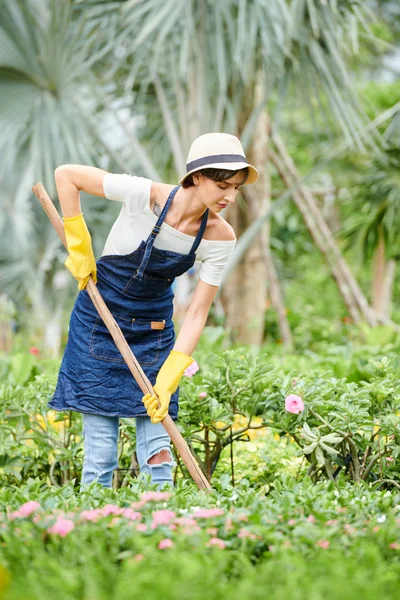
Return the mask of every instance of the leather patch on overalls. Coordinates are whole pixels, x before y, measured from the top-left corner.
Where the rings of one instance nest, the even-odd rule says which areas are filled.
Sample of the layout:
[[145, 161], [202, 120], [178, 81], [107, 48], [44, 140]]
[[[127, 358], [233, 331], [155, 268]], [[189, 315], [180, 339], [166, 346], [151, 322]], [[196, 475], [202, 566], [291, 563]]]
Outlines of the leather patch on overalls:
[[162, 330], [165, 328], [165, 320], [161, 321], [151, 321], [151, 329]]

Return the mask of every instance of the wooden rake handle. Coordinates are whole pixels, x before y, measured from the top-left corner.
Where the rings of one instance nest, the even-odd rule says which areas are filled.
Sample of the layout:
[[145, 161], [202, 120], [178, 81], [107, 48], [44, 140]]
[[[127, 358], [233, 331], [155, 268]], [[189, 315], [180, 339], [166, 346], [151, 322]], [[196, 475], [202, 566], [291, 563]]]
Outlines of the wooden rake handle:
[[[92, 278], [90, 276], [86, 289], [98, 312], [104, 322], [116, 344], [133, 376], [137, 382], [144, 395], [148, 393], [154, 395], [155, 393], [151, 384], [131, 350], [120, 329], [110, 312], [97, 288]], [[189, 472], [199, 489], [211, 490], [211, 486], [192, 455], [186, 442], [169, 415], [167, 415], [162, 423], [170, 437]], [[63, 222], [58, 212], [44, 187], [41, 183], [37, 183], [32, 189], [50, 220], [66, 249], [67, 248]]]

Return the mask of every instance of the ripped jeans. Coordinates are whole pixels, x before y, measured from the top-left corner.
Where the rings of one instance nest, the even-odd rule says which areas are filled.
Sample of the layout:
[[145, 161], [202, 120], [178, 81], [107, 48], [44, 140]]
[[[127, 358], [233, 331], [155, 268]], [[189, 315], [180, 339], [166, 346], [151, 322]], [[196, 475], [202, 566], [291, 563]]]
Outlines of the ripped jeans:
[[[118, 469], [118, 447], [119, 417], [113, 417], [91, 414], [83, 414], [84, 442], [84, 461], [81, 484], [88, 484], [96, 480], [105, 487], [112, 487], [113, 470]], [[161, 423], [153, 424], [148, 416], [136, 417], [136, 451], [141, 473], [151, 475], [151, 483], [157, 484], [160, 489], [166, 483], [173, 486], [172, 472], [173, 463], [171, 451], [171, 444], [169, 436]], [[170, 456], [169, 462], [154, 463], [150, 464], [149, 460], [163, 450], [167, 450]]]

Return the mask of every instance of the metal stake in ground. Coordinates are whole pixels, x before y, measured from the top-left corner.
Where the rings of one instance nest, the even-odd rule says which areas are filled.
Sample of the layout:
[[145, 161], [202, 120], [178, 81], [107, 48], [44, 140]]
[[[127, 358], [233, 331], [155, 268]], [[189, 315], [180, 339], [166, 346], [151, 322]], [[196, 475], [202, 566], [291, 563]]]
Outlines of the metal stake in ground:
[[[86, 289], [98, 312], [113, 338], [115, 343], [122, 355], [128, 367], [138, 384], [144, 395], [148, 393], [154, 395], [155, 393], [151, 384], [131, 350], [122, 333], [118, 325], [115, 321], [99, 292], [96, 285], [90, 276]], [[162, 423], [170, 437], [189, 472], [199, 489], [211, 490], [211, 486], [191, 453], [189, 447], [173, 421], [168, 414], [162, 422]], [[32, 189], [57, 232], [64, 246], [66, 247], [66, 242], [63, 223], [61, 218], [42, 184], [38, 182]]]

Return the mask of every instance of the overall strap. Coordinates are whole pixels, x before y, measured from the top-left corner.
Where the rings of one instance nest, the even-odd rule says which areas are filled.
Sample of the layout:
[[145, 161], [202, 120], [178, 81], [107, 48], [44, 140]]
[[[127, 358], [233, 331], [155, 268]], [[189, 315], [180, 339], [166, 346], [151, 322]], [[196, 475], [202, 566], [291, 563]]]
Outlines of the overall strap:
[[209, 209], [207, 209], [204, 214], [202, 220], [201, 224], [193, 244], [191, 250], [190, 249], [190, 254], [194, 254], [196, 251], [202, 239], [204, 232], [206, 228], [209, 212]]
[[165, 219], [168, 211], [175, 196], [180, 186], [174, 187], [170, 193], [168, 198], [159, 216], [157, 221], [147, 239], [147, 243], [152, 241], [152, 245], [161, 228], [161, 226]]
[[136, 272], [134, 278], [141, 280], [148, 263], [155, 240], [161, 228], [163, 222], [171, 205], [172, 201], [180, 186], [174, 187], [170, 193], [166, 203], [157, 221], [147, 239], [146, 244], [144, 255], [140, 265]]

